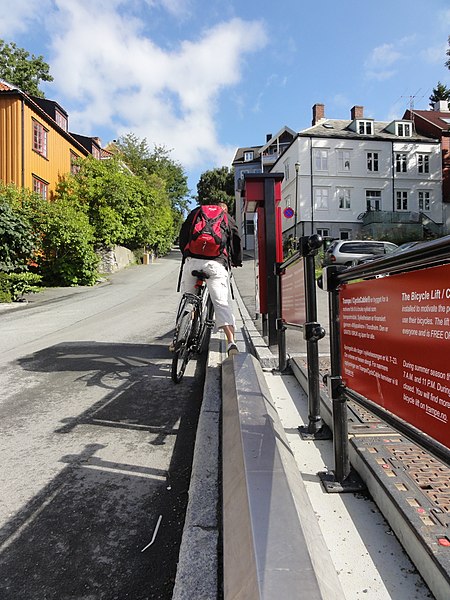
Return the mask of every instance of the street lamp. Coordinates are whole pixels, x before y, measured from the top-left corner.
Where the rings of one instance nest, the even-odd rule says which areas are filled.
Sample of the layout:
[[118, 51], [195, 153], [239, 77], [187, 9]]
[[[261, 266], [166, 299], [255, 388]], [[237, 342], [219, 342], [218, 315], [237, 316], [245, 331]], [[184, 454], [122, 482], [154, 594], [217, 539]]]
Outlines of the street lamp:
[[297, 240], [297, 233], [298, 211], [298, 179], [300, 168], [300, 163], [296, 162], [295, 165], [296, 178], [295, 195], [295, 214], [294, 235], [294, 239]]

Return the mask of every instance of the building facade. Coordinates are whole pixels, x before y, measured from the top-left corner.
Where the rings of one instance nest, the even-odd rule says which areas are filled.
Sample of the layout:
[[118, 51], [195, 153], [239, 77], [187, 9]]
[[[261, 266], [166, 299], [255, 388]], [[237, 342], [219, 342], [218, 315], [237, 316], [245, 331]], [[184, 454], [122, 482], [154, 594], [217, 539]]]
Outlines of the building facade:
[[283, 217], [284, 237], [306, 235], [314, 233], [341, 239], [355, 239], [360, 238], [387, 239], [399, 243], [413, 239], [424, 239], [445, 234], [445, 216], [442, 199], [442, 171], [440, 140], [416, 133], [413, 121], [405, 118], [388, 122], [379, 122], [364, 116], [364, 107], [353, 106], [349, 120], [326, 119], [324, 104], [316, 104], [313, 108], [312, 126], [299, 132], [290, 145], [272, 166], [272, 171], [284, 173], [282, 188], [282, 208], [291, 207], [296, 215], [292, 218]]
[[[59, 180], [64, 175], [74, 170], [76, 159], [92, 154], [101, 159], [102, 150], [95, 138], [78, 139], [68, 131], [68, 116], [65, 110], [54, 101], [30, 96], [5, 81], [0, 80], [0, 180], [6, 184], [11, 184], [37, 192], [46, 199], [51, 200]], [[91, 147], [85, 142], [91, 140]]]
[[246, 215], [244, 212], [244, 206], [242, 200], [242, 192], [245, 173], [254, 173], [269, 172], [277, 160], [290, 145], [295, 138], [296, 132], [285, 125], [283, 128], [274, 135], [270, 134], [266, 134], [266, 141], [264, 145], [238, 148], [235, 154], [232, 165], [234, 169], [236, 220], [237, 224], [242, 235], [243, 245], [245, 249], [252, 250], [254, 247], [254, 242], [255, 226], [254, 215]]

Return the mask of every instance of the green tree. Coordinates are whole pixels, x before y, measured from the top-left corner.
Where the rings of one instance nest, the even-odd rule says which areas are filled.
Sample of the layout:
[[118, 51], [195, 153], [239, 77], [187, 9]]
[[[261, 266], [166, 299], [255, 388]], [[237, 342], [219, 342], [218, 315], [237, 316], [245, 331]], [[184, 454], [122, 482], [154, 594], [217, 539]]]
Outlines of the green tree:
[[448, 38], [448, 46], [449, 46], [446, 52], [446, 54], [449, 58], [447, 60], [445, 64], [450, 71], [450, 35]]
[[150, 150], [146, 138], [141, 140], [135, 135], [131, 133], [121, 137], [113, 146], [118, 151], [121, 157], [134, 174], [146, 179], [152, 175], [156, 175], [164, 182], [166, 191], [169, 199], [174, 210], [180, 212], [187, 209], [189, 190], [187, 183], [187, 177], [181, 164], [170, 157], [170, 151], [163, 146], [159, 146], [155, 145], [153, 151]]
[[450, 99], [450, 88], [438, 81], [438, 82], [435, 88], [433, 88], [432, 93], [429, 98], [430, 102], [430, 106], [433, 107], [436, 102], [443, 100], [448, 102]]
[[40, 97], [44, 97], [44, 93], [39, 89], [40, 81], [52, 82], [53, 78], [50, 74], [50, 67], [45, 61], [43, 56], [38, 56], [32, 55], [24, 49], [17, 46], [14, 42], [7, 43], [0, 38], [0, 77], [8, 82], [17, 86], [23, 91], [28, 94]]
[[197, 185], [197, 199], [199, 204], [207, 204], [212, 200], [216, 202], [219, 201], [225, 202], [228, 206], [230, 213], [234, 213], [234, 171], [225, 166], [207, 171], [202, 174]]

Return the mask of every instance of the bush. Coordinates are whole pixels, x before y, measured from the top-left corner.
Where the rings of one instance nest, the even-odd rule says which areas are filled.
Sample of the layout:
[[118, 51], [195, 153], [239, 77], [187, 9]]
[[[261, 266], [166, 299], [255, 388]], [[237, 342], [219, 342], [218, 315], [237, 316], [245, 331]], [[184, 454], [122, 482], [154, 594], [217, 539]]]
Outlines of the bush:
[[0, 237], [1, 241], [0, 250], [0, 271], [6, 272], [26, 269], [27, 264], [31, 258], [36, 245], [37, 240], [31, 225], [27, 219], [16, 211], [5, 199], [0, 197]]
[[39, 228], [42, 233], [42, 255], [37, 257], [38, 268], [42, 274], [44, 283], [48, 285], [65, 286], [92, 285], [96, 282], [98, 275], [97, 270], [99, 259], [94, 250], [93, 243], [93, 231], [85, 214], [78, 212], [76, 208], [64, 201], [59, 201], [47, 205], [45, 214], [41, 216]]
[[43, 278], [37, 274], [29, 272], [25, 272], [23, 273], [0, 273], [0, 301], [5, 302], [11, 302], [16, 300], [26, 293], [36, 293], [41, 291], [42, 289], [39, 285]]

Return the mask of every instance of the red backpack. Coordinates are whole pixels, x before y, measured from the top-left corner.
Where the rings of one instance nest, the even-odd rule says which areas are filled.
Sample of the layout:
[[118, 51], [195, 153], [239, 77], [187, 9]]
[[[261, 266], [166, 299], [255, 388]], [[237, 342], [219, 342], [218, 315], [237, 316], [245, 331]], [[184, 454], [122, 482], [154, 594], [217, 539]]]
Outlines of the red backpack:
[[214, 258], [226, 252], [228, 221], [228, 215], [222, 208], [217, 205], [204, 205], [199, 208], [193, 219], [189, 240], [185, 248], [191, 254], [197, 257]]

